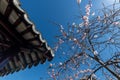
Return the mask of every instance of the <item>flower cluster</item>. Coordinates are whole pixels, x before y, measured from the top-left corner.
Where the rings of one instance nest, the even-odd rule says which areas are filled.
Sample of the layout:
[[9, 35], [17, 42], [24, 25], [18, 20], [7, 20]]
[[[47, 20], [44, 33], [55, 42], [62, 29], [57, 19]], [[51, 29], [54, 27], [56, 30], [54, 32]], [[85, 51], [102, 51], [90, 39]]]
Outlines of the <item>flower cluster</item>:
[[79, 73], [83, 73], [92, 72], [94, 70], [88, 69], [84, 70], [80, 70]]
[[87, 4], [85, 8], [86, 14], [87, 15], [83, 16], [84, 26], [86, 26], [86, 28], [89, 24], [89, 22], [90, 10], [92, 5], [91, 4]]
[[114, 22], [113, 21], [113, 25], [118, 26], [120, 26], [120, 22], [118, 21]]

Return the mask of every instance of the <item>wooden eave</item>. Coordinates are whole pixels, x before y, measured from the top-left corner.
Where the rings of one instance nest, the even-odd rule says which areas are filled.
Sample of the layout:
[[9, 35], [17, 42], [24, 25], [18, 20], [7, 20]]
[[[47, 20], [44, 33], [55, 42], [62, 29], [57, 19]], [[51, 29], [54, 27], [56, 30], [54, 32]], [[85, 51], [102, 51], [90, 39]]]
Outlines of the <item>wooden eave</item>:
[[[51, 60], [53, 59], [54, 55], [50, 47], [48, 46], [46, 41], [42, 39], [41, 33], [37, 31], [36, 32], [35, 26], [28, 18], [27, 13], [21, 8], [19, 3], [18, 0], [0, 0], [0, 24], [2, 25], [1, 29], [5, 30], [4, 31], [13, 42], [14, 43], [18, 43], [17, 45], [21, 47], [21, 51], [17, 54], [11, 58], [10, 58], [8, 63], [0, 70], [0, 75], [3, 76], [13, 72], [18, 71], [22, 69], [25, 69], [26, 67], [30, 68], [34, 65], [35, 66], [39, 64], [39, 62], [42, 63], [44, 63], [46, 59], [50, 61]], [[28, 46], [23, 46], [26, 45]]]

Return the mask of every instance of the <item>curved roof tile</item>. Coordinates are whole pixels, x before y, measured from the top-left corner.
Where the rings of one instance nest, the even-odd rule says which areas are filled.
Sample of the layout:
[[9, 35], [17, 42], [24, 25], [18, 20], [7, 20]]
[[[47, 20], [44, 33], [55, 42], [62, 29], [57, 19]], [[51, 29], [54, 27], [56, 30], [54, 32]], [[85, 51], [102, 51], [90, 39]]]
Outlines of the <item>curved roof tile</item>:
[[48, 45], [46, 41], [44, 40], [43, 39], [40, 32], [39, 32], [35, 29], [35, 25], [30, 21], [27, 14], [20, 6], [20, 4], [18, 0], [0, 0], [0, 13], [5, 17], [7, 17], [11, 25], [13, 25], [15, 30], [21, 35], [24, 40], [28, 41], [29, 44], [34, 45], [32, 46], [36, 48], [32, 50], [32, 51], [28, 49], [21, 49], [21, 52], [17, 53], [19, 54], [15, 56], [9, 60], [8, 64], [5, 65], [0, 71], [0, 75], [3, 76], [13, 72], [18, 71], [21, 69], [25, 69], [28, 65], [28, 68], [32, 67], [32, 65], [37, 66], [39, 62], [44, 63], [46, 59], [50, 61], [54, 56], [54, 55], [51, 49]]

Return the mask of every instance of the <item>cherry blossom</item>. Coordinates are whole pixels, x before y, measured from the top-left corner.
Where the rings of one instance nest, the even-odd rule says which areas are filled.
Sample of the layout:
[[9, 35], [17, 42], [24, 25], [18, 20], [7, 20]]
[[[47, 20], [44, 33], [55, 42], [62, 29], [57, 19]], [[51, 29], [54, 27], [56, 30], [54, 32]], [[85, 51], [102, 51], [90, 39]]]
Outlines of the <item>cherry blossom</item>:
[[64, 29], [62, 25], [60, 25], [60, 29], [63, 30]]
[[84, 33], [82, 37], [82, 39], [83, 41], [86, 37], [87, 33]]
[[79, 27], [83, 27], [84, 23], [83, 22], [79, 24]]
[[62, 62], [59, 62], [59, 65], [62, 65]]
[[95, 14], [95, 12], [91, 12], [93, 13], [90, 15], [94, 16]]
[[86, 7], [86, 16], [89, 16], [90, 14], [90, 10], [91, 6], [89, 5], [90, 4], [86, 5], [85, 9]]
[[113, 25], [117, 26], [120, 25], [120, 22], [118, 21], [114, 22], [113, 21]]
[[65, 43], [64, 42], [64, 40], [60, 39], [59, 40], [59, 44]]
[[98, 36], [99, 35], [94, 35], [94, 38], [97, 38]]
[[57, 44], [54, 49], [54, 51], [57, 51], [59, 47], [59, 45]]
[[75, 26], [75, 22], [73, 22], [72, 25]]
[[89, 25], [89, 22], [84, 22], [84, 25], [87, 26]]
[[54, 64], [50, 63], [49, 66], [52, 67], [53, 65]]
[[83, 16], [83, 20], [88, 21], [88, 16]]
[[93, 52], [94, 55], [98, 55], [98, 52], [96, 51]]
[[77, 45], [78, 43], [78, 42], [77, 38], [74, 38], [73, 40]]
[[113, 44], [114, 40], [115, 39], [110, 39], [110, 43], [111, 41]]
[[81, 31], [78, 29], [77, 32], [78, 33]]

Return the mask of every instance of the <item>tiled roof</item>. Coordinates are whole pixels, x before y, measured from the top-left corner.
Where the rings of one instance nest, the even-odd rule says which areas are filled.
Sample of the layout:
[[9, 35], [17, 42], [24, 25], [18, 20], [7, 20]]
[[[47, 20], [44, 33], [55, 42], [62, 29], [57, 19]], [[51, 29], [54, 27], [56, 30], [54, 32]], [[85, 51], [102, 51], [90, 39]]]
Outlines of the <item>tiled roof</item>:
[[35, 26], [28, 18], [27, 14], [26, 13], [20, 6], [20, 4], [18, 0], [0, 0], [0, 14], [3, 18], [8, 19], [5, 21], [10, 23], [9, 24], [13, 25], [8, 27], [11, 29], [14, 29], [19, 35], [14, 34], [13, 36], [18, 39], [20, 38], [17, 36], [21, 36], [21, 38], [25, 41], [27, 41], [27, 44], [31, 44], [29, 45], [33, 47], [31, 49], [21, 48], [21, 51], [16, 55], [11, 58], [11, 56], [9, 59], [9, 57], [5, 60], [9, 60], [7, 64], [1, 69], [0, 70], [0, 75], [3, 76], [13, 72], [18, 71], [22, 69], [25, 69], [26, 67], [30, 68], [34, 65], [35, 66], [39, 64], [39, 63], [43, 63], [47, 60], [46, 59], [50, 61], [54, 56], [54, 55], [50, 47], [49, 48], [45, 40], [42, 39], [40, 32], [36, 31]]

